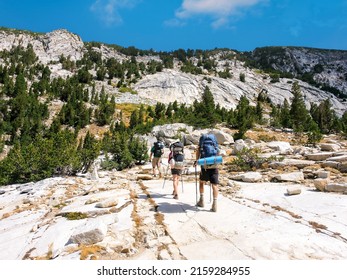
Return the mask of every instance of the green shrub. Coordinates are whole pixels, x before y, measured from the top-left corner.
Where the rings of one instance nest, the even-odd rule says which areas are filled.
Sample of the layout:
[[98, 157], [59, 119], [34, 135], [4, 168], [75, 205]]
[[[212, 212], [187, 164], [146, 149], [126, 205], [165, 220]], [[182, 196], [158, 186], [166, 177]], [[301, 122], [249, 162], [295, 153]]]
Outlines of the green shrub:
[[66, 212], [68, 213], [63, 213], [62, 216], [69, 220], [75, 220], [86, 219], [88, 217], [86, 213], [78, 212]]
[[279, 160], [280, 161], [284, 159], [282, 158], [277, 158], [273, 156], [269, 157], [270, 158], [260, 157], [259, 155], [260, 151], [256, 149], [252, 149], [244, 148], [244, 149], [237, 153], [236, 158], [232, 162], [228, 164], [230, 169], [234, 171], [249, 171], [258, 169], [265, 168], [267, 164], [275, 160]]

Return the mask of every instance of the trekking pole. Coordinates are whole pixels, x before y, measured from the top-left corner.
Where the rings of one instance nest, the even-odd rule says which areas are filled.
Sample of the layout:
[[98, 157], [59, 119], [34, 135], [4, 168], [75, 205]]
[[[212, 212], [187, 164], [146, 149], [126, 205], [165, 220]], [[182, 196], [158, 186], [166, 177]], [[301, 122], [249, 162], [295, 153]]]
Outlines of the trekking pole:
[[181, 176], [182, 190], [182, 194], [184, 192], [183, 183], [183, 169], [182, 172]]
[[196, 187], [196, 206], [197, 204], [197, 166], [195, 163], [195, 177], [196, 185], [195, 183]]
[[164, 189], [165, 184], [168, 172], [169, 166], [168, 164], [166, 171], [166, 174], [164, 176], [164, 180], [163, 184], [162, 189]]
[[210, 181], [210, 204], [212, 201], [212, 185]]

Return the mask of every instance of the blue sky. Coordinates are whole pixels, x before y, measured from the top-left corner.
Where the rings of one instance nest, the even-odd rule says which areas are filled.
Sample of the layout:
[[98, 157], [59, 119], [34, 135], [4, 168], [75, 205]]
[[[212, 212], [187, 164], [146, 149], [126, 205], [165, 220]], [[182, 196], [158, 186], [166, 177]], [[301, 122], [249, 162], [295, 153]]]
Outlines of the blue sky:
[[198, 49], [229, 48], [241, 51], [250, 51], [257, 47], [270, 46], [299, 46], [347, 50], [347, 0], [191, 0], [57, 0], [53, 1], [47, 0], [0, 0], [0, 26], [28, 30], [38, 32], [48, 32], [61, 28], [66, 29], [81, 36], [83, 41], [95, 41], [120, 45], [125, 47], [132, 46], [142, 49], [153, 49], [159, 51], [172, 51], [180, 48], [187, 49]]

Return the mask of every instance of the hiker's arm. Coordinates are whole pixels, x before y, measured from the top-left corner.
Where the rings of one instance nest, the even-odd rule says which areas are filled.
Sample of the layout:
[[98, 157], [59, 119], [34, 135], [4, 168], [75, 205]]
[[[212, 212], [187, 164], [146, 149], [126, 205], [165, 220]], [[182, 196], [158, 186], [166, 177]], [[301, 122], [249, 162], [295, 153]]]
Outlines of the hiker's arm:
[[196, 158], [193, 165], [196, 166], [197, 162], [197, 161], [200, 157], [200, 146], [198, 146], [198, 148], [196, 150]]
[[150, 153], [149, 160], [151, 161], [152, 160], [153, 152], [153, 148], [151, 148]]
[[196, 152], [196, 159], [197, 161], [200, 157], [200, 146], [198, 146]]

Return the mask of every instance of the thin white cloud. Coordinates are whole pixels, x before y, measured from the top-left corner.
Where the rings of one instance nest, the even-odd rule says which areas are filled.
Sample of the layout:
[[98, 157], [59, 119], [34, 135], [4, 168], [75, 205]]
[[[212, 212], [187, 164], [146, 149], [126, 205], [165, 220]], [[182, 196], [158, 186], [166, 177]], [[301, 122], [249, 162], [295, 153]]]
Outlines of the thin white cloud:
[[176, 18], [172, 18], [174, 19], [171, 19], [164, 21], [164, 25], [172, 27], [181, 27], [185, 25], [185, 22], [182, 21]]
[[122, 18], [120, 13], [118, 12], [122, 9], [127, 8], [132, 8], [136, 6], [141, 0], [97, 0], [90, 6], [90, 10], [98, 16], [102, 21], [108, 25], [117, 25], [122, 23], [123, 22], [123, 18]]
[[176, 19], [184, 20], [196, 16], [205, 15], [213, 17], [212, 28], [218, 28], [227, 25], [229, 21], [230, 16], [234, 15], [238, 13], [240, 9], [247, 8], [255, 5], [261, 2], [266, 2], [269, 0], [184, 0], [181, 6], [176, 13]]

